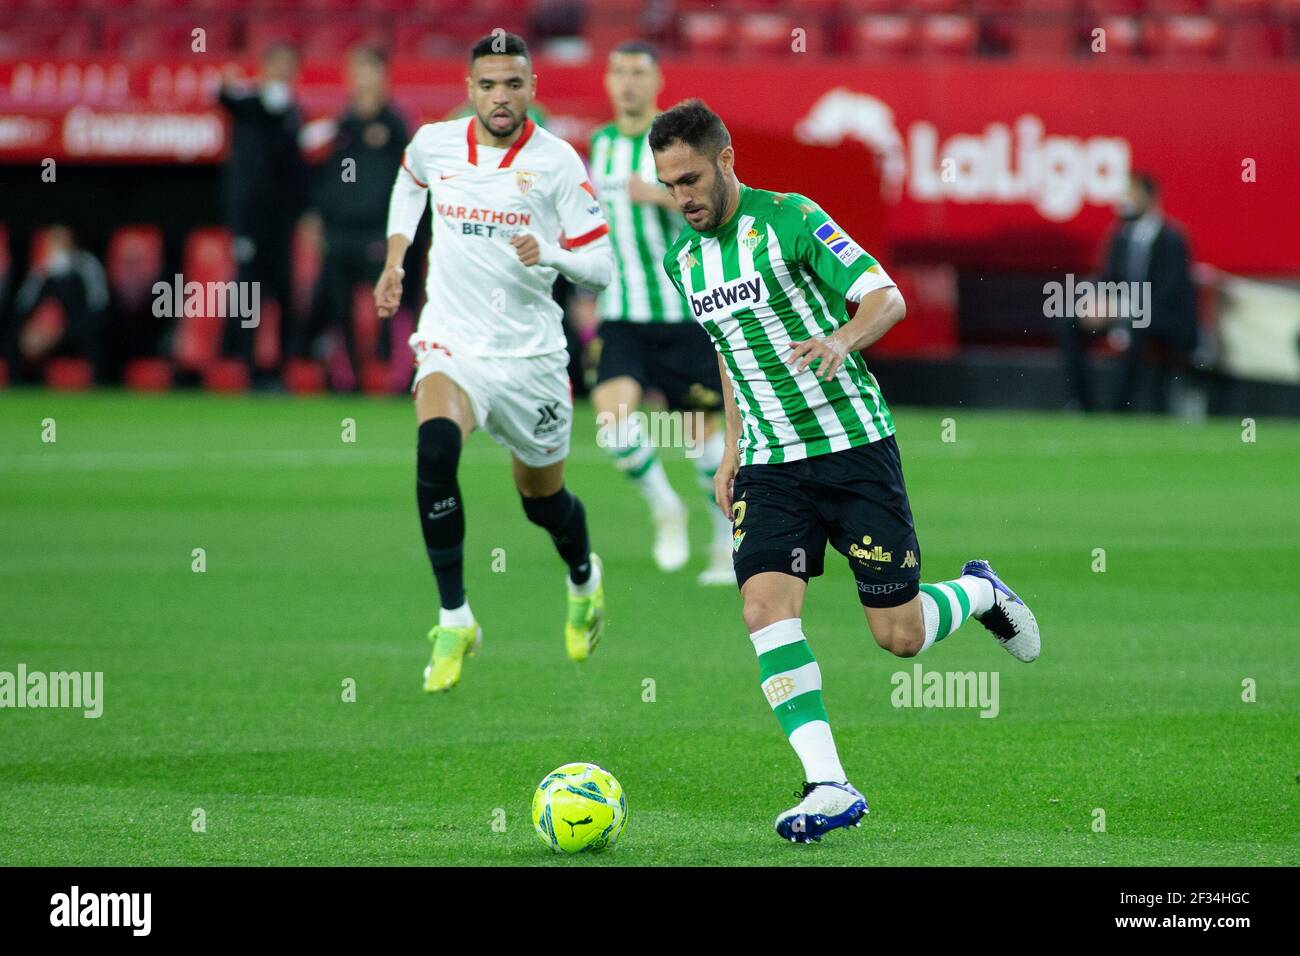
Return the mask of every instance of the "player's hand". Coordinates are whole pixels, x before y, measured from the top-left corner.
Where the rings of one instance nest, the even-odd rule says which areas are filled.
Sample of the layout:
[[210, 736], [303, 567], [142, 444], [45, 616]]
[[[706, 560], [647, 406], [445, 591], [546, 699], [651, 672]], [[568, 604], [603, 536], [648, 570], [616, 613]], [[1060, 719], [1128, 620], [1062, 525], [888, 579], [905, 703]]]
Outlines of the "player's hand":
[[400, 267], [388, 267], [382, 273], [374, 289], [374, 297], [379, 317], [385, 319], [392, 317], [400, 305], [402, 290], [402, 280], [404, 276], [404, 270]]
[[538, 241], [535, 236], [529, 233], [518, 233], [509, 240], [510, 245], [514, 248], [521, 263], [530, 267], [539, 264], [541, 257], [541, 251]]
[[792, 351], [787, 361], [787, 365], [797, 365], [796, 372], [802, 372], [814, 362], [820, 360], [820, 365], [816, 372], [816, 376], [823, 381], [831, 379], [843, 364], [849, 351], [846, 343], [833, 336], [826, 337], [816, 337], [797, 343], [791, 342], [787, 345]]
[[715, 500], [725, 517], [730, 521], [732, 516], [733, 494], [733, 482], [739, 470], [739, 454], [735, 441], [729, 441], [719, 466], [714, 476], [714, 482]]

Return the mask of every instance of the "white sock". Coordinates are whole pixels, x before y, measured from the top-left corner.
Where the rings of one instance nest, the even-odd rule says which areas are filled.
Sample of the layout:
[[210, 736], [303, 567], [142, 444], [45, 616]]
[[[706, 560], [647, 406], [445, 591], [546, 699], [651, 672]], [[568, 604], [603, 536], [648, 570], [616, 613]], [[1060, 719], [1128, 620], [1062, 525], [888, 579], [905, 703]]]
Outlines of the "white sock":
[[838, 757], [830, 726], [826, 721], [815, 720], [796, 728], [788, 739], [804, 767], [805, 779], [810, 782], [847, 782], [847, 777]]
[[806, 780], [812, 782], [843, 782], [847, 779], [838, 757], [822, 699], [820, 670], [802, 633], [801, 618], [792, 618], [775, 622], [749, 635], [759, 659], [760, 686], [784, 730], [788, 728], [788, 738], [803, 766]]
[[467, 627], [474, 624], [474, 618], [467, 599], [460, 607], [453, 609], [439, 608], [439, 627]]
[[591, 561], [591, 572], [587, 581], [580, 585], [575, 583], [566, 577], [569, 591], [576, 596], [587, 597], [594, 593], [601, 580], [601, 573], [599, 564], [595, 561]]
[[680, 510], [683, 506], [668, 480], [665, 470], [657, 455], [655, 447], [647, 440], [641, 429], [639, 416], [631, 415], [621, 422], [604, 425], [598, 433], [598, 444], [610, 453], [617, 467], [626, 474], [656, 515], [667, 510]]
[[701, 444], [701, 453], [694, 461], [699, 485], [705, 496], [713, 528], [713, 551], [718, 554], [725, 553], [729, 555], [732, 549], [732, 527], [730, 519], [721, 512], [715, 503], [713, 478], [720, 465], [725, 444], [725, 439], [722, 431], [717, 431]]
[[994, 601], [994, 592], [991, 583], [984, 578], [966, 575], [955, 580], [933, 584], [922, 584], [920, 594], [925, 635], [922, 647], [918, 653], [922, 653], [955, 631], [967, 618], [962, 612], [962, 603], [957, 593], [959, 589], [970, 609], [968, 617], [982, 614], [991, 609]]

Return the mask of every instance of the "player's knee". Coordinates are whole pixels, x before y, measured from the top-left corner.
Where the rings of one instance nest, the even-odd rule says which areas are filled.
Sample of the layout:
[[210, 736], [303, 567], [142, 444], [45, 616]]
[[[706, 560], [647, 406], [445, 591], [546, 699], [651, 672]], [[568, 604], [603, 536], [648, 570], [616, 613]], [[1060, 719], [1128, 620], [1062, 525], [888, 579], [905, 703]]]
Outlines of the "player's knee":
[[868, 624], [874, 639], [878, 645], [896, 656], [905, 658], [915, 656], [920, 653], [924, 640], [923, 626], [911, 621], [893, 618]]
[[798, 616], [796, 610], [787, 606], [787, 602], [775, 600], [766, 595], [760, 593], [745, 596], [742, 613], [748, 632], [753, 633], [778, 621]]
[[455, 477], [462, 443], [460, 426], [448, 418], [434, 418], [420, 424], [417, 448], [417, 468], [421, 478], [430, 481]]
[[530, 522], [548, 530], [564, 527], [573, 519], [575, 510], [578, 514], [583, 514], [581, 501], [564, 487], [557, 492], [543, 496], [533, 496], [521, 495], [521, 501], [524, 512]]

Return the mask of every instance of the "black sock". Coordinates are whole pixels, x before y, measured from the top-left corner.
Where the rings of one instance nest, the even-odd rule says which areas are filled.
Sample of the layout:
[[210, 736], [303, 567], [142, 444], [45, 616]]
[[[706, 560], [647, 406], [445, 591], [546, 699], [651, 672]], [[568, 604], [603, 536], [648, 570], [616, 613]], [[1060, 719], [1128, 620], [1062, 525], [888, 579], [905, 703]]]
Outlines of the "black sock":
[[529, 520], [548, 531], [561, 557], [569, 567], [571, 581], [577, 585], [585, 584], [591, 576], [590, 548], [584, 508], [580, 500], [566, 489], [562, 488], [558, 493], [544, 497], [522, 497], [524, 512]]
[[462, 441], [460, 426], [448, 418], [435, 418], [420, 424], [417, 451], [417, 500], [427, 553], [437, 582], [441, 606], [447, 609], [458, 608], [466, 602], [463, 581], [463, 545], [465, 534], [464, 513], [456, 474]]

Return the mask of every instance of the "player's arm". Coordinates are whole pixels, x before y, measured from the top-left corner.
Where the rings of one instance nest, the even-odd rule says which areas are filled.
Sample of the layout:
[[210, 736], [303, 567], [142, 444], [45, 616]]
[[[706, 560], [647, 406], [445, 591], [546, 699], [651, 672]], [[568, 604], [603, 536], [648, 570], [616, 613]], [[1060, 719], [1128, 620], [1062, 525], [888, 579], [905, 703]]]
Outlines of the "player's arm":
[[606, 287], [613, 278], [614, 268], [613, 248], [608, 238], [609, 229], [585, 168], [577, 154], [569, 147], [568, 166], [561, 171], [554, 198], [564, 240], [563, 246], [528, 231], [522, 231], [509, 240], [524, 266], [540, 265], [554, 268], [576, 284], [598, 291]]
[[787, 362], [801, 372], [817, 361], [816, 376], [826, 381], [836, 374], [849, 354], [872, 345], [906, 314], [905, 304], [893, 281], [874, 258], [852, 240], [815, 204], [803, 197], [790, 195], [786, 201], [790, 203], [787, 222], [794, 232], [795, 257], [814, 271], [819, 278], [847, 300], [860, 303], [856, 315], [829, 336], [815, 336], [805, 341], [788, 343], [791, 350]]
[[723, 456], [714, 477], [715, 500], [725, 516], [730, 520], [733, 504], [733, 482], [739, 469], [739, 437], [741, 432], [742, 422], [723, 357], [719, 352], [718, 360], [725, 419], [725, 435]]
[[515, 249], [521, 263], [526, 266], [542, 265], [555, 269], [576, 284], [597, 291], [606, 287], [612, 279], [614, 265], [612, 247], [606, 235], [602, 234], [576, 247], [566, 249], [557, 244], [549, 242], [530, 232], [522, 232], [511, 238], [510, 243]]
[[419, 155], [413, 139], [405, 153], [391, 192], [387, 226], [387, 252], [384, 266], [374, 291], [375, 301], [379, 317], [386, 319], [395, 313], [400, 304], [404, 274], [403, 262], [427, 205], [427, 179], [415, 158]]

